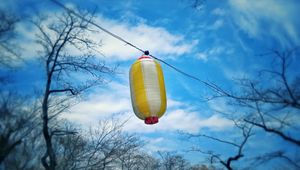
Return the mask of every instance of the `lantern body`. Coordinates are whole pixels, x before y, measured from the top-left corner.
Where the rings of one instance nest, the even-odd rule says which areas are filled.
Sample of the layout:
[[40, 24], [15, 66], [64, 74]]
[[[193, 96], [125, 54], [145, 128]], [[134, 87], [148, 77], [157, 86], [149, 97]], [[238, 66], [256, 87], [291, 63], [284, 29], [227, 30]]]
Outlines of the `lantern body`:
[[159, 63], [151, 58], [147, 56], [142, 56], [131, 66], [130, 73], [129, 78], [130, 76], [130, 83], [131, 99], [134, 112], [138, 118], [144, 120], [146, 124], [154, 124], [158, 122], [158, 118], [159, 118], [165, 113], [167, 103], [166, 98], [166, 94], [162, 69]]

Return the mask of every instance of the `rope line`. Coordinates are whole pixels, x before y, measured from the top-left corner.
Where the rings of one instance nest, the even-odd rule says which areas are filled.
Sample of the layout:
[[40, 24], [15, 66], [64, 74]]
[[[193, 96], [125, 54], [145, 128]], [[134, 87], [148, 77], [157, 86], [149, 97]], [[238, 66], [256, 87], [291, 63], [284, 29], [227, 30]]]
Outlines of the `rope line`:
[[165, 61], [154, 56], [150, 54], [148, 55], [155, 59], [161, 62], [171, 68], [179, 73], [180, 73], [185, 76], [192, 79], [204, 84], [205, 85], [211, 88], [216, 92], [219, 93], [221, 92], [221, 95], [223, 93], [222, 90], [215, 85], [211, 83], [204, 81], [200, 79], [199, 78], [185, 72], [170, 64]]
[[117, 35], [111, 32], [99, 25], [95, 23], [90, 20], [87, 19], [79, 14], [68, 8], [64, 5], [58, 1], [56, 0], [49, 0], [55, 3], [57, 5], [64, 9], [68, 12], [83, 20], [84, 21], [85, 21], [98, 28], [104, 32], [121, 41], [128, 45], [129, 45], [141, 52], [145, 53], [145, 51], [140, 48], [129, 42]]
[[51, 1], [57, 5], [64, 9], [68, 12], [76, 16], [84, 21], [85, 21], [98, 28], [104, 32], [119, 40], [141, 52], [144, 54], [148, 55], [157, 60], [161, 62], [174, 70], [179, 73], [180, 73], [185, 76], [192, 79], [204, 84], [205, 85], [211, 88], [217, 92], [220, 92], [220, 89], [216, 86], [208, 82], [202, 80], [197, 77], [190, 74], [181, 70], [165, 61], [150, 54], [149, 55], [149, 51], [145, 50], [142, 49], [119, 36], [113, 33], [99, 25], [87, 19], [79, 14], [68, 8], [57, 0], [49, 0]]

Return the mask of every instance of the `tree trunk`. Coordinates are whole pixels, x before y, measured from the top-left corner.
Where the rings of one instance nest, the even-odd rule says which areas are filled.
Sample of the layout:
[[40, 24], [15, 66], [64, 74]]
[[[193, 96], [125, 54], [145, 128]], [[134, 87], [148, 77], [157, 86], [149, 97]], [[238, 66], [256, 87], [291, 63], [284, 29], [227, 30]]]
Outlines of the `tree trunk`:
[[[46, 170], [55, 170], [56, 163], [56, 159], [52, 144], [51, 136], [49, 131], [48, 122], [49, 121], [48, 116], [48, 102], [50, 91], [51, 80], [51, 76], [49, 75], [48, 74], [48, 78], [45, 91], [44, 97], [42, 105], [42, 110], [43, 128], [43, 134], [46, 144], [46, 151], [44, 155], [41, 160], [43, 165]], [[49, 162], [48, 164], [47, 158], [49, 158]]]

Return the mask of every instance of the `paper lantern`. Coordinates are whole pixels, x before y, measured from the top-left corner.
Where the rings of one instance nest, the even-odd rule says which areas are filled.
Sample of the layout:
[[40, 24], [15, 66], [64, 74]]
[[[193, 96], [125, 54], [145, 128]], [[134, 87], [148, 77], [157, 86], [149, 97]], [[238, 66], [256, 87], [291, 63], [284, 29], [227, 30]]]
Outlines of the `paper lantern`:
[[167, 101], [166, 100], [166, 94], [162, 69], [159, 63], [153, 59], [148, 56], [144, 55], [131, 65], [130, 73], [129, 78], [130, 76], [130, 84], [131, 98], [134, 114], [139, 118], [145, 121], [146, 124], [153, 124], [157, 123], [159, 118], [163, 115], [166, 110]]

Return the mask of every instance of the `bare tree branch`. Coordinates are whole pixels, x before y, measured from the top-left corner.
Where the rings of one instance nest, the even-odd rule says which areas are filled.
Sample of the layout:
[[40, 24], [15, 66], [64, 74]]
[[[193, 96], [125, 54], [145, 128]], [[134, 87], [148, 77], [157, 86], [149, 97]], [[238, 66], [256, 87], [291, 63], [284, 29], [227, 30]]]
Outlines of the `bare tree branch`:
[[203, 137], [211, 139], [215, 141], [233, 146], [236, 148], [237, 148], [237, 153], [234, 155], [229, 157], [225, 160], [226, 159], [222, 159], [220, 154], [217, 154], [212, 151], [204, 151], [201, 149], [194, 148], [191, 150], [189, 151], [195, 151], [209, 156], [211, 164], [213, 164], [215, 159], [228, 170], [232, 170], [232, 162], [237, 161], [244, 156], [243, 151], [245, 145], [249, 139], [253, 134], [252, 133], [252, 125], [249, 127], [244, 123], [239, 122], [233, 119], [232, 120], [237, 128], [240, 130], [241, 130], [243, 137], [241, 143], [238, 144], [234, 142], [232, 142], [222, 139], [217, 138], [212, 136], [201, 134], [200, 135], [186, 134], [185, 135], [189, 137]]
[[21, 60], [20, 56], [17, 51], [19, 46], [15, 43], [13, 43], [16, 33], [15, 27], [17, 23], [19, 20], [15, 15], [10, 12], [0, 9], [0, 21], [1, 19], [0, 26], [0, 66], [11, 67], [17, 62]]
[[300, 140], [295, 139], [286, 135], [282, 132], [273, 128], [270, 128], [265, 125], [261, 124], [245, 119], [244, 120], [244, 121], [250, 124], [254, 125], [263, 129], [267, 132], [273, 133], [279, 136], [285, 140], [290, 142], [298, 146], [300, 146]]
[[77, 95], [76, 94], [73, 90], [68, 88], [69, 89], [57, 89], [51, 90], [50, 89], [49, 94], [54, 93], [68, 92], [69, 92], [73, 95]]
[[[52, 136], [55, 135], [62, 134], [52, 130], [49, 126], [49, 121], [68, 107], [68, 105], [57, 105], [63, 107], [60, 109], [56, 107], [56, 113], [49, 117], [50, 107], [51, 101], [49, 96], [55, 97], [55, 96], [59, 97], [59, 94], [71, 93], [73, 95], [77, 95], [98, 83], [102, 83], [103, 77], [102, 79], [103, 74], [111, 74], [113, 71], [102, 63], [98, 62], [93, 55], [90, 54], [90, 48], [92, 48], [96, 45], [88, 37], [89, 27], [89, 23], [82, 19], [72, 15], [71, 13], [62, 13], [55, 21], [55, 22], [45, 25], [43, 20], [33, 22], [40, 32], [37, 36], [38, 43], [40, 43], [43, 48], [43, 52], [42, 57], [45, 61], [47, 79], [44, 91], [44, 96], [42, 104], [43, 133], [46, 144], [46, 151], [42, 159], [42, 163], [46, 170], [54, 170], [57, 164], [57, 161], [53, 146]], [[72, 55], [68, 54], [68, 47], [73, 47], [78, 50], [82, 54], [76, 55]], [[76, 81], [76, 78], [72, 77], [75, 74], [86, 74], [82, 80]], [[82, 13], [83, 17], [93, 19], [86, 14]], [[84, 82], [81, 84], [78, 82]]]

